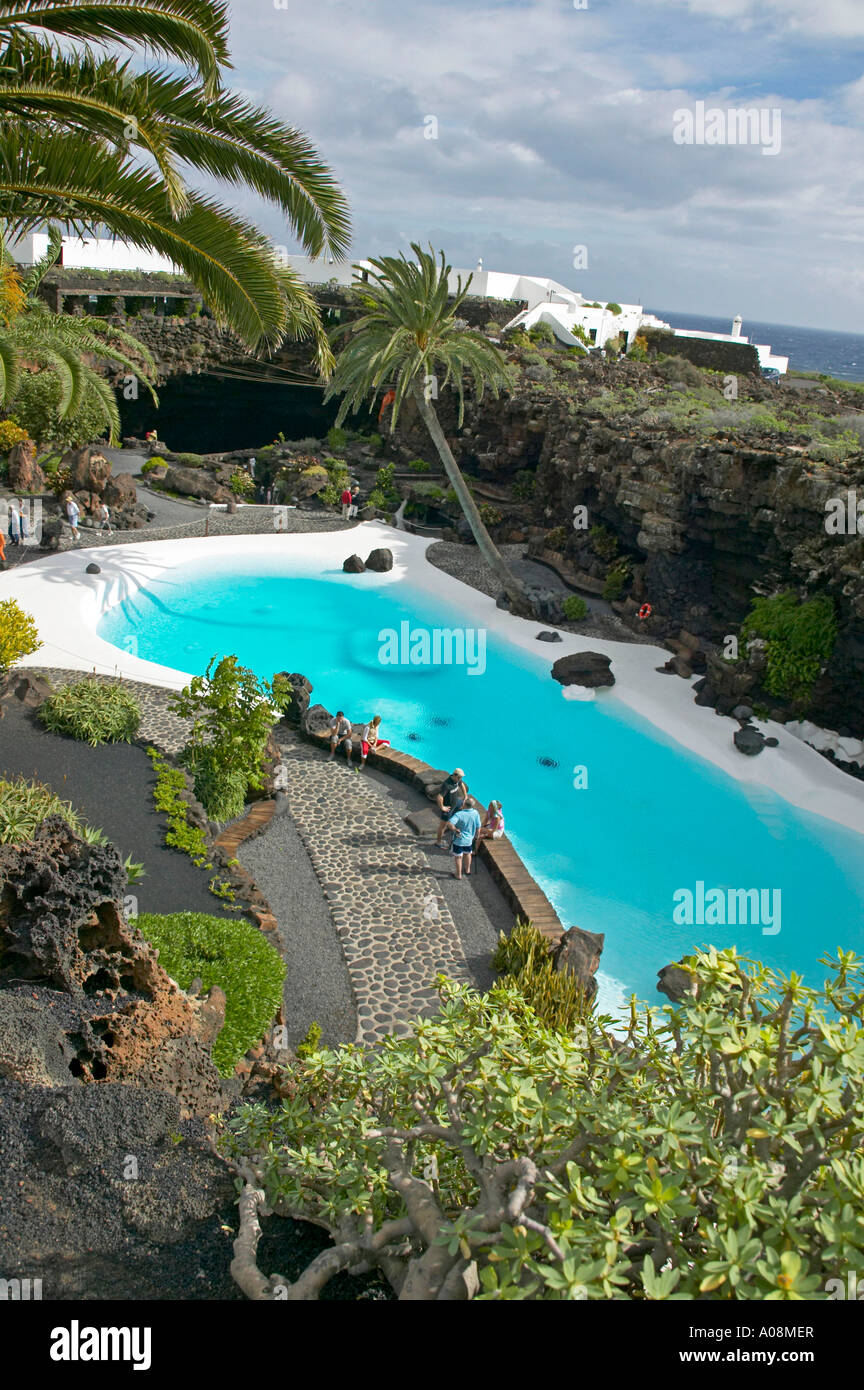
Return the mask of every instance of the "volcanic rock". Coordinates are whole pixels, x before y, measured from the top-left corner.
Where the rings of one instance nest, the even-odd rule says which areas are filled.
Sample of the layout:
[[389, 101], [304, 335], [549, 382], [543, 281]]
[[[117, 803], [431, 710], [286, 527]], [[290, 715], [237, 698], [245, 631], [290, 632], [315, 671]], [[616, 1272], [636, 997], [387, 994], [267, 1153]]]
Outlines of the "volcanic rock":
[[543, 630], [536, 635], [536, 640], [547, 642], [558, 642], [563, 641], [560, 632], [549, 630]]
[[733, 738], [734, 743], [739, 752], [748, 756], [755, 756], [761, 752], [765, 746], [766, 740], [760, 731], [750, 725], [745, 725], [734, 733]]
[[584, 651], [559, 658], [554, 664], [551, 673], [554, 679], [564, 686], [576, 684], [589, 688], [609, 687], [615, 685], [615, 678], [611, 671], [611, 659], [603, 654], [591, 651]]
[[11, 448], [8, 458], [8, 485], [13, 493], [37, 493], [43, 491], [46, 485], [45, 474], [36, 461], [36, 444], [29, 439], [20, 441]]
[[101, 567], [97, 564], [91, 563], [86, 566], [85, 572], [88, 574], [95, 575], [101, 573]]
[[392, 551], [387, 548], [378, 548], [372, 550], [366, 560], [365, 565], [366, 569], [376, 572], [387, 572], [393, 569], [393, 558]]
[[698, 993], [697, 983], [692, 973], [678, 964], [670, 964], [663, 967], [658, 973], [658, 979], [657, 990], [665, 995], [675, 1003], [689, 997], [695, 998]]
[[301, 718], [301, 727], [305, 733], [315, 735], [329, 733], [332, 720], [334, 716], [321, 704], [316, 704], [310, 708], [306, 714]]
[[232, 494], [205, 471], [200, 469], [171, 466], [166, 471], [160, 486], [166, 490], [177, 492], [182, 495], [202, 499], [209, 502], [226, 503], [231, 499]]
[[565, 932], [553, 953], [554, 963], [556, 971], [568, 970], [575, 976], [577, 983], [587, 999], [593, 999], [597, 991], [595, 975], [604, 946], [605, 935], [592, 933], [575, 926]]
[[133, 477], [128, 474], [122, 473], [112, 476], [107, 480], [103, 494], [104, 500], [110, 507], [122, 510], [137, 505], [137, 489]]
[[310, 699], [313, 687], [310, 681], [300, 673], [280, 672], [273, 680], [278, 681], [279, 676], [285, 677], [292, 687], [292, 693], [283, 710], [283, 717], [286, 723], [294, 727], [298, 727], [309, 709]]
[[87, 446], [82, 448], [70, 450], [61, 458], [60, 465], [61, 469], [69, 468], [71, 475], [71, 490], [76, 492], [81, 491], [102, 495], [111, 472], [112, 464], [97, 448]]
[[350, 573], [360, 573], [364, 572], [366, 567], [360, 556], [355, 554], [346, 558], [343, 564], [343, 572]]

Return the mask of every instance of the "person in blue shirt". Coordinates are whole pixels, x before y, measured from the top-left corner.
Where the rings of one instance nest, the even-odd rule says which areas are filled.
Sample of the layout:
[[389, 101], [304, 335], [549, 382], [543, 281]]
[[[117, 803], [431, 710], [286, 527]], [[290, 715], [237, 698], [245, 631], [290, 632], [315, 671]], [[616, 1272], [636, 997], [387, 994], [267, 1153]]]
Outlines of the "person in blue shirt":
[[464, 865], [465, 876], [470, 876], [474, 842], [480, 828], [480, 818], [478, 812], [472, 807], [466, 806], [454, 812], [447, 822], [454, 831], [451, 849], [455, 859], [455, 878], [462, 879]]

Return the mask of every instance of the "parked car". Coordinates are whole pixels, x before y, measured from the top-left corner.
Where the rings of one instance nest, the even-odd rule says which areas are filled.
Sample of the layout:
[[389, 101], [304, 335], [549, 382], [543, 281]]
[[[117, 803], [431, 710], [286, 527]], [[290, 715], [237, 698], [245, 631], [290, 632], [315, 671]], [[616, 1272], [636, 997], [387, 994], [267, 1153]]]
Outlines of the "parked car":
[[761, 369], [762, 375], [765, 380], [776, 383], [781, 379], [781, 373], [777, 368], [765, 367]]

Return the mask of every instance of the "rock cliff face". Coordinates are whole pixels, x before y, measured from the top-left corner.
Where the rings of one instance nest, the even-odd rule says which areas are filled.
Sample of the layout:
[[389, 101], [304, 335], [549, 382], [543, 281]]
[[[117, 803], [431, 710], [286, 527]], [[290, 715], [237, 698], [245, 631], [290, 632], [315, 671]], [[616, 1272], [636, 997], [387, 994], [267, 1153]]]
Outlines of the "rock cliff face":
[[[801, 443], [789, 444], [783, 432], [752, 431], [745, 442], [728, 436], [704, 437], [654, 425], [645, 410], [604, 419], [595, 402], [620, 389], [632, 367], [590, 362], [583, 369], [591, 387], [568, 395], [524, 379], [510, 398], [467, 403], [464, 429], [459, 435], [451, 402], [443, 399], [438, 409], [460, 465], [477, 479], [505, 483], [522, 469], [535, 471], [534, 501], [523, 508], [543, 530], [565, 528], [571, 559], [586, 533], [574, 531], [574, 509], [586, 507], [588, 525], [607, 527], [633, 564], [633, 597], [653, 606], [650, 635], [665, 638], [683, 628], [712, 644], [737, 631], [753, 596], [791, 588], [804, 595], [827, 592], [836, 602], [840, 631], [832, 660], [814, 690], [808, 717], [829, 727], [864, 731], [864, 536], [827, 533], [826, 501], [850, 492], [864, 500], [864, 461], [853, 459], [842, 467], [813, 462]], [[424, 444], [422, 424], [406, 409], [400, 440], [407, 452]], [[828, 398], [820, 409], [838, 412], [843, 405]]]

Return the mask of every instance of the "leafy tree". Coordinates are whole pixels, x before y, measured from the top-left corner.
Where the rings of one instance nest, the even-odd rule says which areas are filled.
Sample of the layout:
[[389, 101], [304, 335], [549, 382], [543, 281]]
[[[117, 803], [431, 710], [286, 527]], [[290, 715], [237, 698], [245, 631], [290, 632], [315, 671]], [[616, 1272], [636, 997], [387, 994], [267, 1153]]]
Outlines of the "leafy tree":
[[448, 279], [451, 270], [442, 252], [438, 263], [435, 253], [412, 242], [413, 262], [402, 255], [371, 260], [367, 280], [355, 280], [365, 313], [333, 330], [334, 341], [345, 339], [324, 399], [343, 395], [335, 423], [340, 426], [350, 411], [355, 413], [390, 389], [393, 393], [389, 432], [394, 432], [405, 398], [412, 398], [434, 444], [481, 553], [511, 601], [512, 611], [530, 614], [530, 606], [522, 588], [491, 539], [443, 431], [433, 401], [450, 385], [457, 394], [459, 429], [464, 421], [464, 380], [467, 374], [479, 401], [488, 388], [495, 398], [510, 381], [504, 358], [482, 333], [469, 329], [457, 315], [470, 286], [472, 276], [463, 287], [460, 277], [455, 294], [450, 295]]
[[[346, 200], [306, 136], [221, 85], [224, 71], [229, 65], [227, 4], [216, 0], [0, 0], [0, 214], [16, 234], [52, 221], [80, 233], [101, 225], [134, 244], [166, 255], [194, 281], [217, 318], [231, 326], [249, 347], [279, 342], [286, 333], [312, 337], [319, 365], [326, 369], [331, 358], [313, 297], [286, 264], [280, 264], [263, 234], [215, 200], [188, 187], [183, 170], [192, 170], [275, 203], [305, 250], [312, 255], [346, 250], [349, 226]], [[148, 49], [169, 61], [138, 71], [116, 49]]]
[[0, 678], [6, 675], [15, 664], [23, 657], [35, 653], [42, 645], [35, 620], [32, 615], [23, 610], [13, 598], [0, 602]]
[[[544, 1028], [515, 987], [496, 987], [486, 997], [443, 981], [441, 1013], [373, 1050], [351, 1047], [315, 1053], [283, 1076], [281, 1108], [246, 1104], [226, 1126], [222, 1143], [244, 1184], [232, 1273], [249, 1298], [314, 1298], [335, 1272], [379, 1268], [403, 1300], [460, 1299], [507, 1300], [824, 1299], [827, 1279], [864, 1271], [864, 966], [851, 952], [823, 960], [831, 975], [818, 990], [726, 951], [709, 949], [685, 960], [695, 994], [660, 1011], [633, 1001], [628, 1024], [589, 1015], [573, 1035]], [[258, 1215], [263, 1209], [316, 1222], [335, 1240], [292, 1284], [257, 1268]]]
[[211, 818], [221, 821], [231, 819], [242, 813], [247, 787], [260, 788], [263, 784], [262, 760], [269, 733], [289, 690], [284, 680], [277, 685], [260, 682], [254, 672], [240, 665], [234, 655], [218, 659], [214, 656], [203, 676], [194, 677], [190, 684], [170, 701], [170, 708], [176, 713], [193, 721], [188, 740], [180, 758], [194, 778], [195, 793]]

